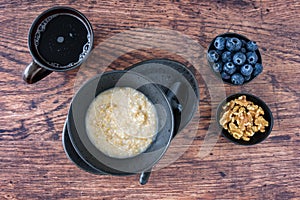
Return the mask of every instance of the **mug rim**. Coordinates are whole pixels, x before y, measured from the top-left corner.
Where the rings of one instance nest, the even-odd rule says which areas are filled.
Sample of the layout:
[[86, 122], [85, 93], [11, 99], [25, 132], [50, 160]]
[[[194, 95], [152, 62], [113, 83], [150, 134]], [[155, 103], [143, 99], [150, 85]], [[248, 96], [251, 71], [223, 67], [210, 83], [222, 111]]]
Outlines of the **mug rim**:
[[[94, 35], [92, 26], [90, 22], [85, 15], [81, 13], [81, 12], [73, 8], [65, 6], [54, 6], [44, 11], [37, 16], [32, 23], [30, 28], [28, 32], [28, 46], [30, 54], [34, 62], [39, 66], [48, 70], [53, 71], [62, 72], [71, 70], [76, 68], [80, 66], [87, 58], [91, 52], [93, 47], [94, 39]], [[84, 25], [88, 30], [90, 34], [91, 39], [90, 40], [90, 47], [88, 51], [86, 56], [79, 62], [75, 65], [71, 67], [65, 68], [55, 68], [50, 66], [46, 63], [45, 63], [41, 57], [37, 52], [37, 51], [32, 43], [32, 39], [34, 36], [32, 35], [36, 29], [38, 24], [40, 23], [44, 16], [56, 10], [61, 10], [60, 12], [54, 13], [50, 15], [62, 13], [63, 14], [69, 14], [77, 19], [83, 23]]]

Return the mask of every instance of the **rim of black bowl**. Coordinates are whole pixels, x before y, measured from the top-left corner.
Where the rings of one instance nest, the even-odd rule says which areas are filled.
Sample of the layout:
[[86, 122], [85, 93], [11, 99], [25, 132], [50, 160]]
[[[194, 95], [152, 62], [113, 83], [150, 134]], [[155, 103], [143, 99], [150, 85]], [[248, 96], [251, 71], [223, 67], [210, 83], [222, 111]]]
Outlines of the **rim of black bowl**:
[[[214, 47], [214, 42], [217, 37], [236, 37], [236, 38], [245, 40], [246, 42], [250, 41], [252, 41], [245, 36], [237, 33], [229, 32], [228, 32], [226, 33], [220, 34], [215, 37], [214, 38], [210, 43], [208, 47], [208, 49], [206, 53], [208, 56], [208, 52], [211, 50], [216, 50]], [[239, 85], [233, 84], [230, 80], [226, 80], [222, 79], [221, 74], [213, 70], [212, 66], [214, 62], [209, 62], [208, 58], [207, 61], [213, 73], [225, 83], [231, 85], [235, 86], [239, 86], [244, 85], [252, 81], [253, 80], [262, 73], [262, 72], [256, 76], [252, 76], [250, 80], [244, 82], [243, 84]], [[260, 63], [262, 66], [262, 61], [261, 54], [258, 47], [258, 49], [254, 51], [257, 54], [258, 58], [257, 63]]]
[[[236, 144], [248, 146], [249, 145], [254, 145], [260, 143], [266, 139], [270, 134], [272, 130], [274, 122], [273, 116], [271, 111], [270, 109], [265, 102], [256, 96], [252, 94], [246, 93], [237, 93], [229, 96], [224, 99], [218, 106], [216, 115], [217, 121], [217, 123], [221, 130], [222, 135], [227, 139], [232, 142]], [[269, 126], [265, 128], [265, 132], [256, 132], [252, 137], [251, 136], [249, 141], [245, 141], [241, 139], [240, 140], [236, 139], [226, 130], [220, 125], [219, 121], [221, 117], [221, 114], [223, 110], [222, 107], [228, 102], [241, 96], [245, 95], [247, 100], [252, 102], [256, 105], [260, 106], [264, 111], [264, 113], [263, 117], [269, 122]]]

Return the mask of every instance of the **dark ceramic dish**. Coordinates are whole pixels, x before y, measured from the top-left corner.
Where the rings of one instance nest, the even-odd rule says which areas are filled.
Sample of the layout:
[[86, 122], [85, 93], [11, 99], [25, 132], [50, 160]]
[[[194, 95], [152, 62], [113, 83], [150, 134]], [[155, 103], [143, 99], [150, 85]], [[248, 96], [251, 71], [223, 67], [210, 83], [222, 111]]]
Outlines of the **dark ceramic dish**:
[[[259, 143], [266, 139], [270, 134], [272, 130], [273, 126], [273, 116], [271, 111], [269, 108], [262, 100], [255, 96], [251, 94], [245, 93], [239, 93], [228, 96], [225, 100], [224, 100], [220, 103], [217, 109], [217, 122], [222, 132], [222, 135], [233, 143], [241, 145], [254, 145]], [[236, 139], [226, 130], [219, 124], [219, 121], [223, 113], [223, 109], [222, 107], [228, 102], [241, 96], [245, 95], [247, 100], [252, 102], [256, 105], [260, 106], [264, 111], [264, 113], [263, 117], [269, 122], [269, 126], [267, 127], [266, 128], [264, 133], [260, 132], [256, 132], [251, 138], [250, 136], [250, 141], [245, 141], [241, 139], [240, 140]]]
[[[166, 59], [154, 59], [138, 63], [126, 69], [126, 71], [114, 71], [105, 73], [101, 76], [98, 76], [86, 83], [75, 96], [72, 102], [68, 117], [71, 120], [66, 120], [66, 125], [63, 131], [63, 145], [68, 158], [81, 169], [94, 174], [129, 175], [141, 172], [140, 183], [144, 184], [148, 181], [153, 164], [157, 162], [168, 146], [170, 141], [170, 136], [173, 137], [188, 124], [197, 110], [199, 102], [199, 91], [197, 81], [192, 73], [182, 64], [178, 62]], [[163, 109], [159, 110], [161, 116], [165, 115], [167, 118], [163, 128], [153, 144], [144, 153], [133, 158], [125, 159], [113, 159], [98, 153], [89, 142], [84, 133], [84, 128], [80, 122], [85, 114], [86, 108], [92, 100], [101, 92], [112, 87], [121, 86], [130, 86], [135, 87], [142, 84], [143, 86], [137, 88], [142, 92], [154, 103], [161, 105]], [[121, 78], [126, 72], [131, 76], [125, 79]]]
[[[166, 59], [153, 59], [140, 62], [126, 69], [126, 70], [135, 72], [140, 74], [148, 78], [160, 87], [166, 95], [171, 105], [173, 111], [174, 119], [174, 132], [173, 137], [183, 129], [190, 121], [194, 115], [197, 110], [199, 102], [199, 92], [197, 80], [193, 74], [186, 66], [181, 63], [172, 60]], [[173, 94], [170, 89], [172, 89], [177, 94]]]
[[67, 119], [66, 121], [63, 129], [62, 136], [62, 142], [64, 150], [67, 156], [76, 166], [85, 171], [91, 173], [99, 175], [100, 175], [104, 174], [88, 165], [84, 160], [83, 161], [76, 151], [73, 146], [70, 140], [68, 131], [67, 126]]
[[[129, 175], [137, 173], [142, 173], [142, 180], [145, 176], [149, 179], [149, 172], [155, 163], [162, 157], [169, 145], [173, 134], [174, 123], [172, 110], [167, 98], [161, 89], [150, 81], [142, 76], [136, 73], [125, 71], [114, 71], [110, 72], [107, 72], [90, 80], [81, 87], [73, 99], [69, 110], [67, 123], [68, 133], [71, 143], [76, 152], [84, 162], [101, 173], [116, 175]], [[85, 117], [87, 109], [96, 96], [102, 92], [113, 87], [130, 87], [136, 89], [146, 95], [151, 102], [155, 105], [159, 105], [161, 109], [156, 109], [157, 113], [159, 131], [158, 132], [155, 139], [146, 151], [134, 157], [122, 159], [113, 158], [105, 155], [94, 146], [87, 135], [85, 125]], [[146, 182], [140, 182], [143, 184]]]
[[[61, 72], [67, 71], [78, 67], [87, 59], [92, 49], [94, 36], [91, 24], [87, 18], [79, 11], [69, 7], [57, 6], [58, 7], [53, 7], [41, 13], [33, 22], [29, 31], [28, 40], [28, 47], [33, 60], [26, 68], [23, 73], [23, 78], [28, 84], [34, 83], [42, 79], [54, 71]], [[51, 62], [60, 63], [61, 66], [55, 66], [48, 63]], [[46, 28], [38, 34], [43, 24]], [[44, 21], [46, 20], [54, 18], [48, 24]], [[62, 62], [66, 62], [67, 59], [70, 63], [61, 63]], [[37, 43], [36, 38], [40, 38]], [[82, 52], [83, 48], [87, 51]], [[61, 19], [57, 20], [58, 16]], [[41, 50], [45, 51], [42, 54]]]
[[[211, 42], [208, 48], [207, 54], [210, 50], [216, 50], [214, 43], [217, 37], [235, 37], [241, 40], [243, 40], [247, 42], [250, 41], [248, 38], [240, 34], [234, 33], [229, 33], [231, 32], [227, 33], [221, 34], [215, 37]], [[209, 60], [208, 59], [209, 67], [210, 65], [212, 71], [221, 79], [224, 81], [222, 82], [232, 85], [236, 85], [232, 83], [230, 79], [229, 80], [223, 79], [222, 78], [220, 74], [220, 73], [214, 71], [213, 68], [213, 62], [209, 62]], [[262, 64], [262, 60], [261, 55], [259, 50], [258, 48], [255, 52], [258, 58], [257, 63]], [[259, 75], [259, 74], [256, 76], [251, 75], [251, 78], [243, 83], [242, 85], [250, 82]]]

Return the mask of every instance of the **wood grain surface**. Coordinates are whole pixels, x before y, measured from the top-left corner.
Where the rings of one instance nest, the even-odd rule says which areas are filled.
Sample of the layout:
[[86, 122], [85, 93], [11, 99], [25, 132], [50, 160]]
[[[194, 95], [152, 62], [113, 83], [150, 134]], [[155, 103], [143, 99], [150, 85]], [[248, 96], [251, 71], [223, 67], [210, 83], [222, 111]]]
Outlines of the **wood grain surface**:
[[[300, 183], [300, 133], [299, 129], [300, 113], [299, 105], [300, 97], [300, 2], [296, 0], [224, 1], [185, 1], [181, 0], [161, 1], [72, 0], [68, 1], [60, 1], [0, 0], [0, 110], [0, 199], [183, 199], [300, 199], [299, 187]], [[61, 73], [54, 73], [36, 84], [28, 85], [21, 79], [22, 71], [32, 60], [27, 45], [28, 31], [34, 19], [43, 11], [55, 5], [65, 5], [79, 10], [89, 19], [94, 29], [95, 47], [123, 32], [138, 28], [142, 30], [155, 27], [160, 29], [176, 31], [186, 36], [207, 49], [210, 42], [216, 35], [230, 31], [240, 33], [257, 42], [261, 51], [264, 67], [263, 73], [250, 83], [240, 87], [223, 85], [227, 95], [242, 91], [251, 93], [258, 96], [265, 101], [274, 114], [274, 125], [272, 133], [263, 143], [250, 147], [234, 145], [221, 136], [210, 153], [205, 158], [198, 155], [213, 117], [211, 111], [219, 102], [212, 98], [205, 80], [206, 74], [196, 74], [200, 91], [200, 97], [198, 121], [192, 123], [183, 133], [189, 133], [196, 127], [196, 137], [178, 159], [167, 166], [152, 173], [149, 183], [143, 186], [138, 183], [139, 175], [123, 177], [93, 175], [79, 169], [65, 156], [61, 140], [64, 122], [69, 108], [69, 104], [74, 94], [74, 85], [76, 81], [77, 70]], [[126, 53], [110, 64], [109, 69], [119, 69], [146, 59], [157, 58], [167, 58], [176, 60], [192, 67], [193, 63], [183, 57], [165, 50], [155, 49], [140, 49]], [[113, 54], [108, 47], [107, 55]]]

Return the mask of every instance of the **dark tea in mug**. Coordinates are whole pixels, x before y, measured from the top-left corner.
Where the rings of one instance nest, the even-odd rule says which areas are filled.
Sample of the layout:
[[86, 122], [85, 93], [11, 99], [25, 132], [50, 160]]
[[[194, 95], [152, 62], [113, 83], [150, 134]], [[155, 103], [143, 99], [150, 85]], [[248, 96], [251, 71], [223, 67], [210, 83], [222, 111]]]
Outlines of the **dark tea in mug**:
[[85, 57], [86, 54], [88, 53], [91, 46], [91, 34], [88, 28], [81, 19], [71, 14], [67, 13], [58, 13], [47, 17], [39, 24], [34, 34], [34, 46], [35, 50], [43, 62], [47, 63], [52, 68], [62, 69], [71, 68], [78, 65]]
[[73, 15], [67, 13], [65, 14], [55, 14], [44, 19], [38, 27], [34, 35], [34, 46], [36, 51], [39, 55], [42, 60], [52, 67], [61, 69], [70, 68], [77, 65], [83, 60], [88, 52], [91, 45], [91, 34], [86, 26], [82, 21], [82, 20]]
[[28, 42], [29, 49], [33, 59], [32, 63], [29, 64], [23, 73], [23, 79], [28, 83], [34, 83], [42, 79], [54, 71], [65, 71], [73, 69], [81, 65], [84, 60], [86, 60], [92, 49], [93, 43], [93, 31], [90, 23], [86, 17], [78, 11], [69, 7], [54, 7], [45, 11], [36, 18], [29, 31]]

